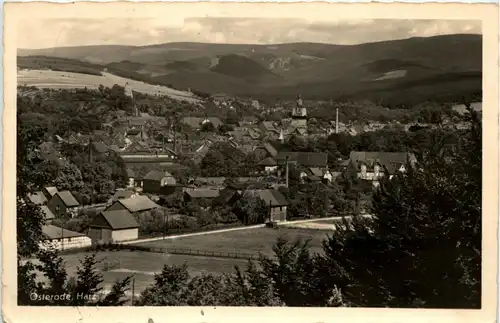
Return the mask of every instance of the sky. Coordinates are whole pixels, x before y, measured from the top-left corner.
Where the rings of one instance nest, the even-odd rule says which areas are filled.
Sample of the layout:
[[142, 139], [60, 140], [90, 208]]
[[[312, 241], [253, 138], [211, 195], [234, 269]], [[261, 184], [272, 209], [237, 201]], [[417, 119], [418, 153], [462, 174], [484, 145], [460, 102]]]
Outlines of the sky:
[[88, 19], [33, 19], [21, 21], [18, 27], [18, 48], [29, 49], [71, 46], [100, 45], [132, 45], [139, 46], [173, 42], [197, 42], [243, 44], [268, 44], [300, 42], [316, 42], [346, 45], [414, 37], [425, 37], [448, 34], [481, 34], [481, 21], [449, 20], [390, 20], [386, 19], [364, 20], [309, 21], [305, 19], [281, 18], [238, 18], [190, 17], [192, 18], [171, 19], [147, 18], [149, 19], [128, 18]]

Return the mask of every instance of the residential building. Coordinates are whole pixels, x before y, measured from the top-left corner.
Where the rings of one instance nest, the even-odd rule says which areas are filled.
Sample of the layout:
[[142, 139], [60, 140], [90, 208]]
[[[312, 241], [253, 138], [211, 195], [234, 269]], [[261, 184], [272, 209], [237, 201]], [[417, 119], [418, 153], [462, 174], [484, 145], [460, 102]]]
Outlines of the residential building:
[[126, 209], [110, 211], [109, 210], [103, 211], [95, 217], [89, 225], [89, 229], [88, 234], [94, 244], [103, 244], [114, 243], [124, 241], [136, 240], [139, 236], [139, 226], [133, 215]]
[[267, 157], [259, 162], [257, 165], [261, 167], [263, 167], [264, 172], [269, 173], [271, 173], [277, 171], [278, 167], [278, 164], [276, 160], [272, 157]]
[[130, 198], [136, 195], [137, 194], [133, 191], [124, 189], [117, 189], [114, 195], [111, 197], [110, 202], [113, 203], [121, 199], [125, 199]]
[[144, 176], [143, 181], [143, 192], [148, 193], [167, 193], [168, 187], [172, 187], [172, 191], [175, 190], [176, 184], [177, 184], [176, 180], [173, 175], [168, 172], [161, 170], [152, 170]]
[[44, 187], [42, 190], [43, 195], [44, 195], [47, 200], [47, 201], [51, 199], [58, 191], [59, 190], [55, 187]]
[[278, 153], [277, 149], [270, 143], [268, 142], [264, 142], [260, 144], [254, 149], [254, 154], [257, 159], [258, 160], [262, 160], [269, 157], [273, 157], [274, 158]]
[[46, 249], [51, 246], [58, 250], [62, 250], [83, 248], [91, 246], [92, 242], [91, 239], [84, 234], [68, 230], [52, 225], [46, 225], [42, 227], [42, 232], [44, 237], [40, 244], [40, 249]]
[[416, 163], [416, 159], [414, 153], [398, 152], [362, 152], [352, 151], [350, 154], [349, 163], [354, 166], [358, 173], [358, 178], [375, 182], [374, 185], [377, 185], [379, 179], [384, 176], [389, 175], [390, 179], [398, 171], [405, 172], [408, 166], [412, 166]]
[[219, 189], [205, 188], [196, 188], [194, 189], [185, 191], [184, 194], [184, 201], [187, 202], [192, 202], [210, 204], [213, 200], [214, 199], [218, 197], [220, 193]]
[[140, 215], [151, 211], [159, 207], [156, 203], [150, 200], [147, 196], [141, 195], [137, 195], [126, 199], [119, 199], [104, 211], [127, 210], [133, 215]]
[[328, 153], [310, 152], [279, 152], [274, 158], [278, 165], [285, 165], [287, 158], [289, 164], [298, 166], [303, 167], [315, 167], [326, 168], [328, 163]]
[[49, 221], [54, 219], [55, 217], [55, 216], [49, 208], [45, 205], [41, 205], [40, 208], [44, 215], [45, 219]]
[[42, 191], [37, 191], [31, 194], [28, 194], [28, 199], [33, 203], [36, 205], [45, 205], [48, 201], [48, 200]]
[[50, 210], [57, 217], [64, 217], [68, 215], [72, 217], [78, 216], [77, 215], [80, 204], [69, 191], [59, 191], [48, 201], [47, 205]]

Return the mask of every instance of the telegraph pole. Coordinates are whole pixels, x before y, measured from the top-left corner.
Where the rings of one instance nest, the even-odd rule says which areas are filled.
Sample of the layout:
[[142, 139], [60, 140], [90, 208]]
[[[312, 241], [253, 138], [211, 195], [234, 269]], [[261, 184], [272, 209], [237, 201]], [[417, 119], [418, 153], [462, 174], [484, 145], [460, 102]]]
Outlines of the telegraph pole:
[[286, 178], [286, 188], [290, 187], [289, 186], [289, 171], [288, 162], [289, 156], [286, 156], [285, 162], [286, 164], [286, 172], [285, 176]]

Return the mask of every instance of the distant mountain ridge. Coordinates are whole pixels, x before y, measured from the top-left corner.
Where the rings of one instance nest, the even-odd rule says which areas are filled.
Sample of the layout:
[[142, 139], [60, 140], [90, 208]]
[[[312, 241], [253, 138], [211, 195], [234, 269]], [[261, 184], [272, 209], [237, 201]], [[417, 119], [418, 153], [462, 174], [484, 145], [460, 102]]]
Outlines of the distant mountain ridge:
[[[53, 48], [36, 50], [18, 50], [18, 56], [35, 55], [57, 57], [76, 60], [110, 69], [114, 73], [132, 78], [139, 78], [143, 81], [168, 85], [183, 89], [190, 88], [209, 93], [220, 92], [236, 95], [269, 98], [277, 97], [288, 98], [300, 94], [314, 98], [328, 98], [349, 97], [376, 100], [396, 100], [426, 96], [452, 96], [459, 92], [481, 91], [482, 81], [482, 35], [446, 35], [423, 38], [416, 38], [351, 45], [341, 45], [314, 43], [303, 43], [260, 45], [209, 44], [205, 43], [171, 43], [146, 46], [123, 46], [113, 45]], [[24, 57], [25, 62], [31, 58]]]

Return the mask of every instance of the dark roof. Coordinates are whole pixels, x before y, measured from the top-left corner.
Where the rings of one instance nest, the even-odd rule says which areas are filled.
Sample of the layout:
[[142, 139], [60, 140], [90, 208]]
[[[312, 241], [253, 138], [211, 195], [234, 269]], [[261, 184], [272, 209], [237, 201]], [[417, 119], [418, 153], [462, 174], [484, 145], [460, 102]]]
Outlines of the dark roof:
[[202, 118], [196, 117], [185, 117], [182, 119], [182, 123], [187, 125], [195, 129], [201, 126]]
[[79, 203], [69, 191], [62, 191], [57, 193], [61, 199], [67, 207], [74, 207], [79, 205]]
[[274, 166], [278, 165], [277, 161], [272, 157], [267, 157], [258, 163], [259, 166]]
[[33, 203], [37, 205], [42, 205], [46, 203], [47, 201], [46, 197], [45, 196], [41, 191], [38, 191], [28, 195], [29, 200]]
[[112, 229], [117, 230], [123, 229], [138, 228], [139, 226], [134, 217], [128, 210], [118, 210], [114, 211], [104, 211], [100, 213], [108, 223]]
[[286, 157], [288, 157], [289, 162], [296, 163], [301, 166], [311, 167], [318, 166], [326, 166], [328, 162], [328, 156], [326, 153], [310, 152], [280, 152], [275, 157], [276, 161], [280, 164], [284, 164], [286, 160]]
[[63, 228], [52, 225], [46, 225], [42, 227], [42, 232], [45, 237], [50, 240], [64, 238], [80, 237], [85, 236], [84, 234], [64, 229], [61, 229]]
[[93, 142], [92, 145], [94, 150], [99, 153], [104, 153], [108, 151], [108, 148], [104, 142], [98, 141], [100, 142]]
[[173, 177], [172, 174], [169, 173], [165, 171], [159, 170], [152, 170], [145, 175], [143, 179], [146, 180], [151, 180], [160, 181], [165, 177]]
[[158, 207], [158, 205], [152, 201], [146, 196], [142, 195], [138, 195], [130, 198], [119, 200], [116, 202], [122, 204], [125, 208], [131, 212], [137, 212], [149, 210], [153, 209]]
[[219, 190], [217, 189], [194, 189], [196, 190], [192, 190], [186, 191], [186, 194], [190, 196], [192, 198], [215, 198], [219, 196]]
[[285, 196], [278, 191], [273, 189], [266, 189], [264, 190], [257, 190], [255, 191], [260, 198], [265, 202], [267, 206], [285, 206], [289, 204]]
[[127, 167], [126, 173], [127, 171], [127, 175], [130, 179], [131, 178], [135, 177], [135, 173], [132, 169], [128, 168]]

